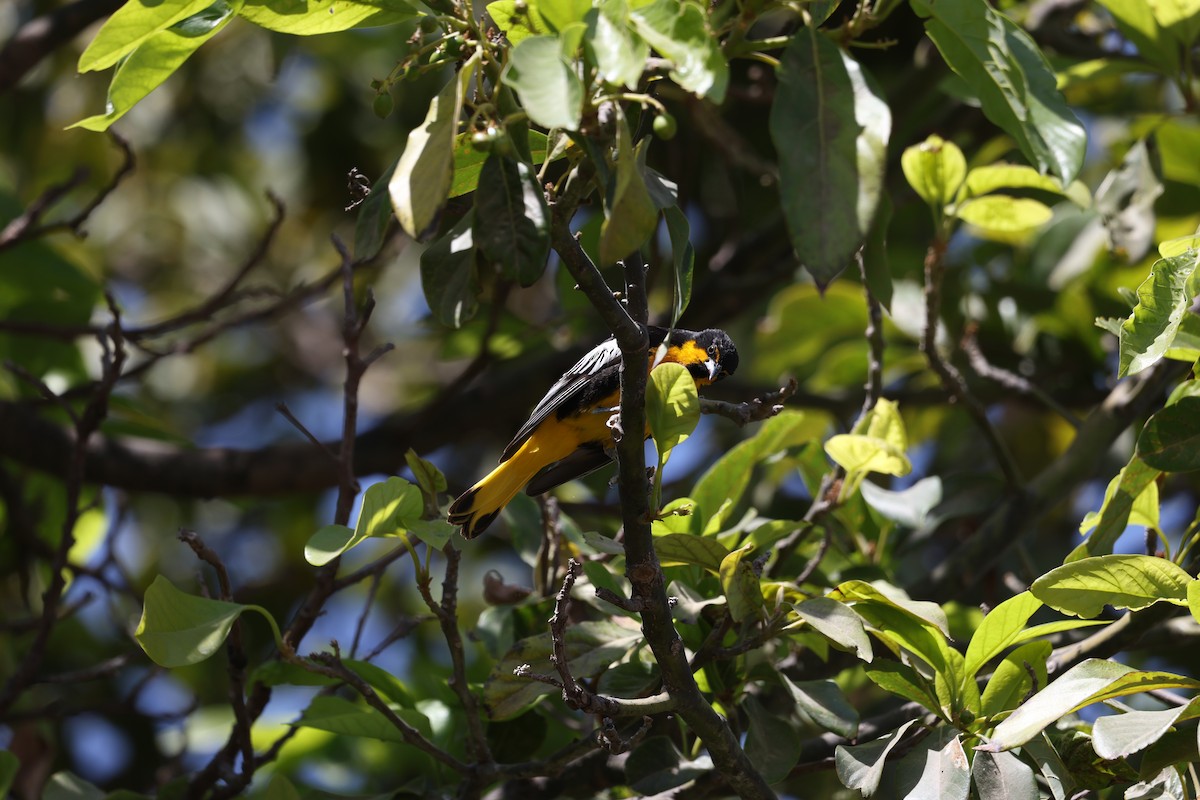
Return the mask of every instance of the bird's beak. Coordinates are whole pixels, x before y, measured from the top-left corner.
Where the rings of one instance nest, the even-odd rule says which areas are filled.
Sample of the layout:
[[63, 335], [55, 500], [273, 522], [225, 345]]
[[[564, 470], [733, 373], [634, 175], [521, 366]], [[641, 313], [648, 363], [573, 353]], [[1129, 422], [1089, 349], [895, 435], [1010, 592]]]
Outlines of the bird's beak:
[[712, 359], [708, 359], [704, 362], [708, 371], [710, 382], [714, 382], [720, 378], [723, 374], [719, 363]]

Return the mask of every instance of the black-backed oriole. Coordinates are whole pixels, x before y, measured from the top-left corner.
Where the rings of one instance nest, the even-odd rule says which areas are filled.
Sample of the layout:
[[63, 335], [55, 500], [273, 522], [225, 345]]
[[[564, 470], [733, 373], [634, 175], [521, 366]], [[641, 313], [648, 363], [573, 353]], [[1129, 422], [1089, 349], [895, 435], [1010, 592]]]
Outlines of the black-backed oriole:
[[[612, 459], [612, 433], [606, 424], [619, 400], [620, 349], [614, 339], [608, 339], [586, 354], [551, 387], [502, 454], [499, 466], [454, 501], [449, 510], [449, 522], [461, 526], [464, 537], [472, 538], [483, 532], [524, 485], [528, 494], [537, 495], [607, 464]], [[700, 387], [734, 373], [739, 359], [734, 343], [723, 330], [710, 329], [702, 331], [672, 330], [663, 361], [679, 363], [687, 368]], [[651, 363], [669, 331], [663, 327], [649, 327]]]

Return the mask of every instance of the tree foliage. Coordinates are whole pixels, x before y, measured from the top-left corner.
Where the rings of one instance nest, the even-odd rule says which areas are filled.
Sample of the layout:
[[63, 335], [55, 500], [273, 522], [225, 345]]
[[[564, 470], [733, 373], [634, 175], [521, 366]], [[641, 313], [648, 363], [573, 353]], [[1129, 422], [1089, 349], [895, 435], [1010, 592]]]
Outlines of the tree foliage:
[[[453, 0], [74, 0], [60, 7], [24, 0], [0, 18], [0, 99], [10, 111], [0, 141], [0, 356], [0, 794], [33, 797], [418, 797], [861, 796], [983, 798], [1194, 796], [1197, 752], [1200, 361], [1200, 194], [1196, 2], [915, 0], [499, 0], [480, 7]], [[605, 335], [623, 352], [616, 466], [537, 499], [517, 496], [488, 537], [467, 543], [444, 518], [449, 499], [483, 472], [545, 385]], [[651, 359], [645, 324], [728, 329], [742, 353], [736, 378], [699, 394], [685, 369]]]

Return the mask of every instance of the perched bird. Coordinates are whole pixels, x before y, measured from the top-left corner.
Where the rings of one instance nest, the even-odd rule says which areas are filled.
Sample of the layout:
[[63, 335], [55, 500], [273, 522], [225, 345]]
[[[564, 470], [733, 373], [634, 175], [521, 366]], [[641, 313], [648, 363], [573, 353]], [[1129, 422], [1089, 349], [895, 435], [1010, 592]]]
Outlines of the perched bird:
[[[523, 486], [529, 495], [536, 495], [604, 466], [612, 460], [613, 438], [607, 422], [619, 402], [620, 348], [611, 337], [585, 355], [553, 385], [503, 452], [499, 466], [455, 500], [449, 509], [448, 521], [461, 527], [464, 538], [473, 538], [485, 530]], [[732, 374], [739, 363], [735, 345], [725, 332], [714, 328], [698, 332], [677, 329], [671, 332], [663, 362], [676, 362], [686, 367], [700, 387]], [[649, 327], [651, 363], [669, 331], [665, 328]]]

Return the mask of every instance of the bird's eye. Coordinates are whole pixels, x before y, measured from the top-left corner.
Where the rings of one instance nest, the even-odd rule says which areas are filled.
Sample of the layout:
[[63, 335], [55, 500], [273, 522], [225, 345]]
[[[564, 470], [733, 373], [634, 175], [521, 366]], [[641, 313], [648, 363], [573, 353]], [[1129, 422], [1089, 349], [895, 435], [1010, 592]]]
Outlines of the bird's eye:
[[719, 348], [714, 344], [707, 347], [707, 352], [710, 357], [714, 359], [719, 359]]

